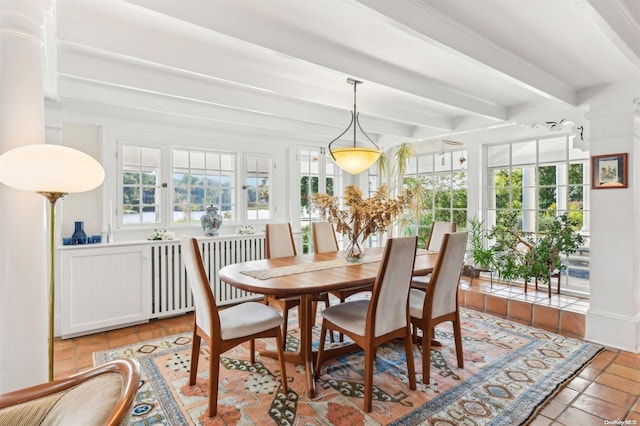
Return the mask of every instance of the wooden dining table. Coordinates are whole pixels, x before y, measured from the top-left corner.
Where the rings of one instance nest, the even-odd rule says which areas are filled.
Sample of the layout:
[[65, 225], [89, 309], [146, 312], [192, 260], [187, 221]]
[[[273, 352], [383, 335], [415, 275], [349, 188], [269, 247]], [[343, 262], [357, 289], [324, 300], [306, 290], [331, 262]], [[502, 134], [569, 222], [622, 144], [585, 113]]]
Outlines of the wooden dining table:
[[[310, 397], [315, 397], [314, 364], [314, 352], [312, 348], [312, 332], [314, 313], [312, 309], [312, 300], [321, 293], [358, 287], [372, 286], [377, 275], [384, 248], [369, 248], [362, 262], [350, 263], [345, 260], [342, 252], [334, 252], [257, 260], [228, 265], [220, 269], [218, 275], [221, 280], [240, 289], [260, 294], [281, 297], [299, 296], [301, 300], [299, 307], [299, 326], [300, 334], [298, 350], [285, 352], [285, 361], [305, 366]], [[437, 253], [418, 250], [414, 266], [414, 275], [425, 275], [431, 273], [437, 258]], [[352, 351], [353, 347], [341, 347], [325, 350], [325, 358], [334, 357]], [[276, 358], [278, 353], [266, 351], [260, 354]]]

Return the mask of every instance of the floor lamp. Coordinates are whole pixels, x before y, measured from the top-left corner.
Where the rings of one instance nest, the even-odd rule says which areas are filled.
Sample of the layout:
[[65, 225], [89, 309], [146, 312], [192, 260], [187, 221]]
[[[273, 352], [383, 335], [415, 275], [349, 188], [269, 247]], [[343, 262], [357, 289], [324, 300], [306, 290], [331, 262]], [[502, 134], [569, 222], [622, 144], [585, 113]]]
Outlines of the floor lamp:
[[49, 199], [49, 270], [48, 327], [48, 377], [49, 381], [53, 380], [54, 307], [55, 271], [55, 204], [57, 200], [70, 193], [89, 191], [101, 185], [104, 179], [104, 170], [100, 163], [92, 157], [78, 150], [58, 145], [37, 144], [24, 146], [10, 150], [0, 156], [0, 182], [16, 189], [35, 192]]

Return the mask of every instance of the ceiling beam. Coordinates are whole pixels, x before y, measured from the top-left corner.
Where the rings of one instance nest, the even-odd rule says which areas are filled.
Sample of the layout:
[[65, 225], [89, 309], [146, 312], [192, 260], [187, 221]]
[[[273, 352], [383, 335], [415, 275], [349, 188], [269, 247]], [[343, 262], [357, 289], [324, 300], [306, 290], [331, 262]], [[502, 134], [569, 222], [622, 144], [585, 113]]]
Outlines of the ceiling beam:
[[394, 1], [366, 0], [356, 0], [367, 6], [396, 23], [398, 27], [429, 42], [438, 44], [456, 54], [465, 56], [480, 65], [498, 72], [504, 79], [543, 97], [557, 100], [574, 106], [576, 102], [574, 90], [567, 84], [554, 77], [521, 58], [513, 52], [507, 50], [494, 41], [486, 39], [469, 28], [443, 15], [424, 0], [398, 0]]
[[635, 6], [637, 10], [633, 11], [628, 9], [627, 5], [621, 0], [575, 0], [576, 4], [583, 10], [586, 15], [606, 36], [625, 57], [640, 69], [640, 22], [637, 21], [640, 17], [640, 2], [633, 0], [628, 4]]
[[[251, 28], [262, 28], [264, 23], [259, 16], [245, 13], [242, 2], [233, 7], [226, 7], [222, 13], [216, 2], [204, 2], [192, 3], [190, 8], [176, 7], [177, 3], [142, 0], [129, 0], [130, 2], [179, 19], [287, 56], [319, 67], [414, 95], [439, 105], [444, 105], [496, 120], [503, 120], [507, 118], [506, 108], [457, 90], [423, 74], [413, 72], [389, 62], [383, 61], [341, 43], [336, 43], [305, 31], [288, 32], [282, 31], [250, 31]], [[296, 42], [292, 44], [291, 39], [295, 38]]]

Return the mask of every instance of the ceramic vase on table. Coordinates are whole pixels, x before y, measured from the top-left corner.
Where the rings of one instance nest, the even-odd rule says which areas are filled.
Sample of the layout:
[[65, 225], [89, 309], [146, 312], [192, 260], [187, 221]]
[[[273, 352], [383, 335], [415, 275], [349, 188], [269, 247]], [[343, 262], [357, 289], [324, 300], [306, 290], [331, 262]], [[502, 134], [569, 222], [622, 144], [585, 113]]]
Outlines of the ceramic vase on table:
[[361, 241], [359, 236], [355, 236], [349, 235], [349, 242], [344, 250], [344, 254], [347, 261], [352, 262], [360, 262], [364, 258], [365, 252], [363, 246], [363, 242]]
[[223, 222], [223, 218], [215, 206], [212, 205], [206, 208], [206, 212], [201, 218], [201, 225], [206, 236], [217, 236], [220, 228]]

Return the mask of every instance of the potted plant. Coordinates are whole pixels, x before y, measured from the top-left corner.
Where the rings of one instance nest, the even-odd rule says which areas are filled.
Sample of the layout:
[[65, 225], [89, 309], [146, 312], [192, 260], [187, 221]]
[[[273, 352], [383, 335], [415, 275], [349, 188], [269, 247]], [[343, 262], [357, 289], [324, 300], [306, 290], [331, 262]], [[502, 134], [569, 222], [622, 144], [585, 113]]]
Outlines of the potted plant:
[[522, 276], [523, 252], [520, 248], [523, 240], [517, 230], [517, 212], [508, 212], [499, 216], [494, 226], [488, 234], [488, 238], [496, 240], [491, 249], [493, 253], [493, 265], [499, 277], [506, 281], [512, 282]]
[[583, 237], [575, 231], [567, 213], [561, 216], [555, 218], [541, 236], [534, 241], [530, 239], [522, 242], [528, 247], [528, 251], [524, 254], [522, 265], [522, 278], [527, 282], [538, 279], [550, 286], [550, 278], [553, 273], [562, 269], [562, 255], [567, 256], [575, 252], [584, 241]]
[[490, 271], [493, 267], [493, 250], [487, 246], [487, 234], [484, 228], [484, 221], [480, 221], [475, 217], [468, 220], [469, 226], [468, 230], [469, 234], [469, 253], [472, 259], [471, 269], [469, 272], [472, 277], [477, 277], [480, 271]]

